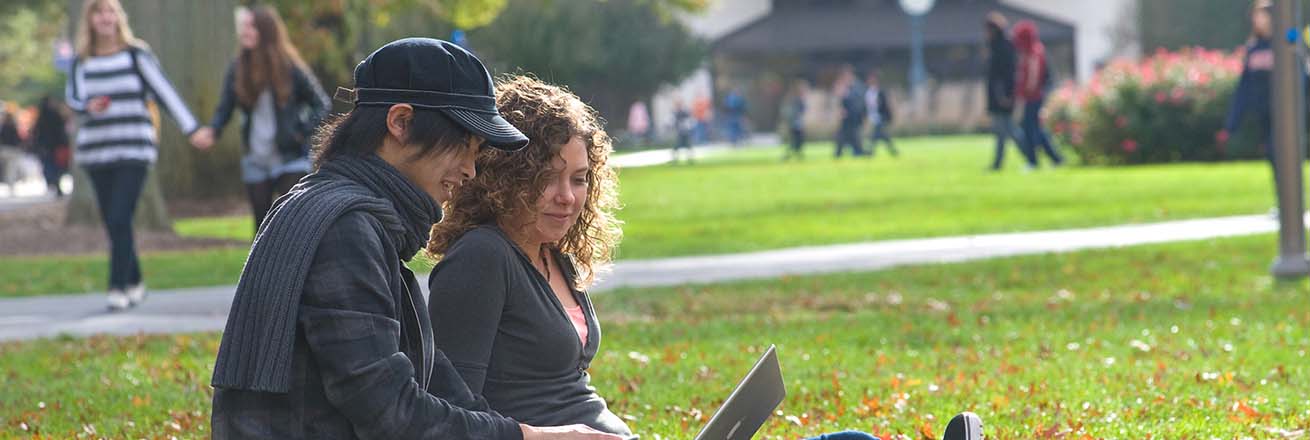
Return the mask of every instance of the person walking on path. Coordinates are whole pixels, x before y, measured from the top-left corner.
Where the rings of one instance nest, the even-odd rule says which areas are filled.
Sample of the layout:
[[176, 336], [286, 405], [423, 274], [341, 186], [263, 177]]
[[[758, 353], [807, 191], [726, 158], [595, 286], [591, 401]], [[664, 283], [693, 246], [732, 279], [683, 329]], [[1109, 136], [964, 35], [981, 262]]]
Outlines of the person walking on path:
[[[25, 144], [19, 132], [16, 118], [13, 110], [6, 109], [0, 106], [0, 183], [4, 183], [12, 194], [14, 183], [20, 179], [21, 162], [24, 157], [23, 148]], [[16, 110], [18, 106], [7, 106]]]
[[693, 131], [692, 144], [700, 144], [708, 141], [710, 137], [710, 128], [713, 117], [713, 113], [711, 101], [707, 95], [703, 94], [699, 94], [692, 102], [692, 116], [695, 120], [695, 126]]
[[682, 150], [688, 164], [694, 163], [694, 152], [692, 149], [691, 138], [695, 123], [690, 112], [680, 97], [674, 100], [674, 129], [676, 134], [675, 143], [672, 153], [672, 160], [674, 164], [678, 163], [680, 157], [679, 152]]
[[289, 191], [291, 187], [310, 171], [309, 142], [314, 130], [330, 109], [329, 100], [311, 70], [303, 61], [288, 37], [283, 23], [275, 8], [265, 5], [250, 7], [239, 7], [235, 15], [239, 46], [236, 57], [228, 67], [218, 105], [210, 124], [195, 133], [190, 141], [199, 148], [206, 149], [212, 145], [229, 121], [234, 108], [240, 107], [243, 115], [242, 132], [244, 154], [241, 160], [242, 180], [246, 188], [256, 229], [262, 223], [274, 200]]
[[984, 27], [989, 50], [986, 76], [987, 110], [990, 116], [992, 132], [995, 137], [995, 152], [990, 170], [999, 171], [1002, 167], [1005, 154], [1005, 146], [1007, 139], [1012, 139], [1027, 161], [1027, 166], [1031, 168], [1036, 166], [1036, 157], [1026, 148], [1020, 131], [1013, 119], [1015, 99], [1016, 59], [1014, 46], [1007, 36], [1008, 22], [1004, 16], [998, 12], [991, 12], [984, 23]]
[[1276, 185], [1279, 175], [1273, 145], [1273, 128], [1271, 114], [1271, 82], [1274, 65], [1274, 53], [1271, 42], [1272, 34], [1271, 0], [1261, 0], [1253, 3], [1250, 15], [1251, 34], [1244, 48], [1243, 67], [1222, 128], [1216, 135], [1216, 140], [1221, 147], [1226, 146], [1232, 132], [1236, 131], [1245, 116], [1252, 115], [1260, 133], [1261, 144], [1273, 171]]
[[866, 111], [871, 128], [871, 142], [868, 152], [870, 156], [874, 155], [880, 140], [885, 142], [890, 153], [893, 157], [897, 157], [899, 154], [885, 128], [893, 121], [893, 115], [887, 94], [879, 87], [879, 80], [876, 73], [871, 72], [867, 75], [866, 84], [866, 89], [864, 94]]
[[44, 96], [40, 102], [30, 141], [33, 153], [37, 155], [42, 165], [44, 179], [50, 192], [60, 198], [64, 196], [60, 183], [61, 178], [67, 171], [68, 164], [71, 154], [65, 118], [58, 108], [56, 100], [50, 96]]
[[739, 146], [746, 136], [746, 121], [747, 103], [743, 94], [739, 88], [733, 88], [724, 99], [724, 113], [726, 129], [728, 140], [733, 146]]
[[804, 120], [806, 109], [805, 96], [809, 91], [808, 83], [803, 79], [797, 79], [785, 99], [783, 104], [782, 113], [789, 139], [789, 148], [784, 152], [783, 161], [792, 159], [803, 160], [803, 153], [805, 138]]
[[1050, 80], [1050, 73], [1045, 48], [1040, 40], [1036, 24], [1030, 20], [1024, 20], [1017, 23], [1014, 28], [1014, 43], [1019, 53], [1017, 80], [1018, 96], [1025, 101], [1022, 119], [1023, 136], [1030, 160], [1030, 165], [1037, 166], [1038, 147], [1049, 156], [1054, 165], [1058, 166], [1063, 163], [1063, 159], [1053, 146], [1041, 123], [1040, 114]]
[[835, 95], [840, 98], [841, 113], [834, 156], [840, 159], [845, 148], [850, 146], [853, 156], [861, 156], [865, 155], [862, 143], [861, 129], [866, 118], [867, 109], [863, 91], [857, 82], [853, 67], [848, 65], [843, 67], [842, 71], [839, 75], [835, 85]]
[[632, 103], [629, 109], [627, 122], [628, 134], [632, 142], [639, 144], [650, 142], [651, 120], [648, 110], [644, 101], [637, 101]]
[[77, 57], [72, 65], [66, 87], [66, 103], [78, 116], [75, 162], [88, 172], [110, 241], [110, 260], [108, 305], [111, 310], [120, 310], [141, 303], [146, 295], [132, 230], [134, 213], [150, 167], [157, 160], [156, 131], [147, 102], [156, 102], [167, 110], [179, 129], [188, 137], [198, 129], [198, 124], [184, 102], [167, 79], [158, 61], [145, 44], [133, 36], [127, 17], [118, 0], [85, 0], [77, 27]]

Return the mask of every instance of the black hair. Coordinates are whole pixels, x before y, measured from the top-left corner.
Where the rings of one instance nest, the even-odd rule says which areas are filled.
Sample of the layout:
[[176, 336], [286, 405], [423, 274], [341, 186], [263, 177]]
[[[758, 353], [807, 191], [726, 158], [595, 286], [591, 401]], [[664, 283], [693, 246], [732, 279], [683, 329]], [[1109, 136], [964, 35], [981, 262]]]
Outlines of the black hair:
[[[375, 153], [381, 146], [388, 133], [387, 116], [390, 106], [360, 106], [347, 113], [329, 117], [318, 129], [313, 142], [312, 153], [314, 169], [318, 169], [325, 163], [340, 155], [365, 155]], [[421, 149], [414, 158], [454, 151], [467, 145], [471, 133], [437, 110], [415, 108], [403, 143], [410, 145], [419, 145]]]

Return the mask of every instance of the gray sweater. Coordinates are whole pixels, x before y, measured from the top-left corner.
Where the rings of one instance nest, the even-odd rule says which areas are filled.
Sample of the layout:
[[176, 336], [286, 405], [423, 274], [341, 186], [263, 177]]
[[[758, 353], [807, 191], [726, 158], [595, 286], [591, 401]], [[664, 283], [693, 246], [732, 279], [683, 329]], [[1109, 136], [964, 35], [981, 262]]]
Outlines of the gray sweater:
[[[566, 312], [546, 280], [523, 253], [495, 226], [483, 225], [463, 235], [452, 245], [431, 274], [429, 306], [436, 347], [448, 356], [473, 393], [483, 396], [493, 410], [520, 422], [538, 426], [584, 424], [603, 431], [627, 436], [631, 434], [625, 423], [608, 409], [605, 402], [590, 385], [587, 370], [599, 346], [601, 334], [592, 305], [586, 293], [574, 287], [574, 296], [583, 309], [589, 329], [587, 344], [583, 346]], [[568, 258], [558, 258], [566, 278], [572, 278], [573, 269]]]

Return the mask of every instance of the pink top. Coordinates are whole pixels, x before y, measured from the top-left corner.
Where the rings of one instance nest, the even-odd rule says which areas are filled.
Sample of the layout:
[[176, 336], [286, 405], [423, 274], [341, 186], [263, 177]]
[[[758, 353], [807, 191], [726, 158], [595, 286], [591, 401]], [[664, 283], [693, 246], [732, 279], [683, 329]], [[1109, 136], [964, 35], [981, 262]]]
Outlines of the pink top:
[[568, 314], [573, 325], [578, 334], [582, 344], [585, 347], [587, 343], [587, 339], [589, 331], [583, 311], [580, 305], [573, 307], [565, 307], [567, 314]]

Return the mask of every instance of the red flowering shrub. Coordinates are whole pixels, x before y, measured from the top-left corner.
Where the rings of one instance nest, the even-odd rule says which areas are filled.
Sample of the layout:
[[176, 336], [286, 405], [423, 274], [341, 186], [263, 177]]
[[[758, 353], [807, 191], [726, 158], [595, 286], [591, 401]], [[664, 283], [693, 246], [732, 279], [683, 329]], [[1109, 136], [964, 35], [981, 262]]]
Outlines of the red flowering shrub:
[[1073, 147], [1085, 164], [1133, 164], [1184, 161], [1213, 161], [1230, 159], [1263, 157], [1258, 130], [1243, 127], [1225, 146], [1218, 145], [1215, 135], [1222, 127], [1241, 68], [1242, 54], [1202, 49], [1184, 49], [1177, 52], [1161, 51], [1139, 62], [1116, 61], [1102, 69], [1085, 85], [1066, 84], [1051, 93], [1045, 115], [1047, 126], [1058, 140]]

